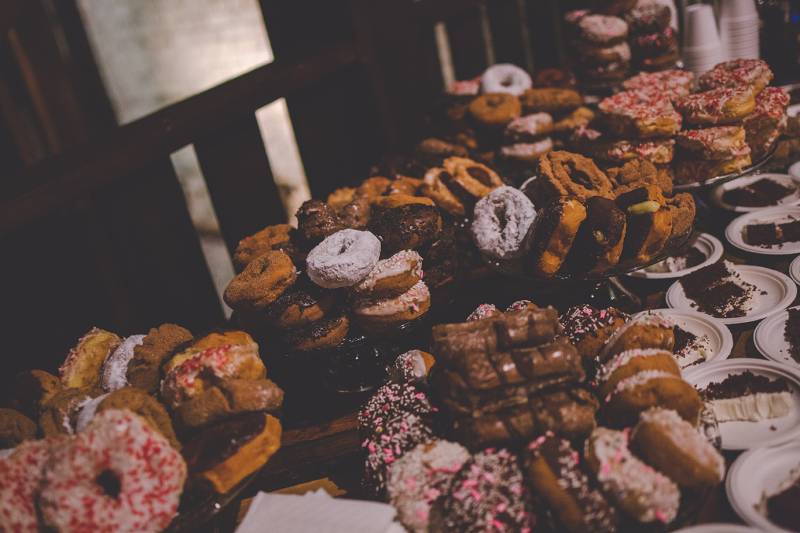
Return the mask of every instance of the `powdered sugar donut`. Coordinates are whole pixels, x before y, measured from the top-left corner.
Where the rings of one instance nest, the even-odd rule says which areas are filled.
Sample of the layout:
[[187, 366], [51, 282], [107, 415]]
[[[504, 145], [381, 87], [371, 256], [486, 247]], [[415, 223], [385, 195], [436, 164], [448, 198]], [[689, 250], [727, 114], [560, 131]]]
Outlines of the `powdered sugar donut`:
[[508, 186], [504, 186], [496, 189], [477, 203], [474, 210], [474, 218], [471, 228], [476, 245], [481, 252], [495, 259], [508, 259], [520, 257], [526, 252], [530, 230], [536, 216], [536, 210], [528, 197], [519, 190]]
[[348, 229], [344, 229], [331, 235], [310, 251], [306, 259], [307, 273], [311, 280], [318, 285], [325, 288], [338, 288], [352, 286], [364, 279], [375, 267], [380, 257], [381, 245], [377, 237], [371, 232]]
[[626, 22], [620, 18], [612, 16], [598, 15], [588, 15], [583, 17], [579, 20], [578, 25], [582, 38], [586, 41], [595, 45], [608, 46], [622, 41], [628, 36], [628, 26]]
[[505, 63], [503, 64], [496, 64], [486, 69], [481, 78], [481, 84], [482, 92], [487, 93], [507, 93], [515, 96], [519, 96], [526, 90], [532, 88], [532, 80], [529, 74], [519, 67], [512, 64]]
[[101, 377], [101, 384], [104, 391], [111, 392], [119, 389], [128, 385], [127, 376], [127, 370], [129, 362], [133, 358], [134, 348], [143, 343], [145, 335], [133, 335], [125, 338], [115, 351], [111, 353], [105, 361], [102, 368]]
[[0, 511], [0, 526], [3, 531], [16, 532], [34, 532], [41, 531], [38, 524], [36, 503], [42, 478], [43, 470], [51, 455], [54, 444], [62, 442], [62, 438], [49, 438], [36, 441], [26, 441], [10, 451], [8, 455], [0, 458]]
[[44, 522], [60, 531], [129, 532], [156, 532], [166, 528], [176, 513], [187, 471], [183, 458], [164, 437], [151, 428], [143, 419], [126, 410], [106, 410], [96, 416], [85, 431], [56, 449], [44, 472], [39, 505]]
[[398, 460], [391, 468], [387, 484], [387, 491], [390, 501], [398, 511], [398, 517], [405, 527], [416, 533], [427, 533], [430, 509], [434, 501], [446, 491], [452, 478], [470, 456], [469, 452], [459, 444], [443, 440], [435, 440], [428, 443], [419, 445]]

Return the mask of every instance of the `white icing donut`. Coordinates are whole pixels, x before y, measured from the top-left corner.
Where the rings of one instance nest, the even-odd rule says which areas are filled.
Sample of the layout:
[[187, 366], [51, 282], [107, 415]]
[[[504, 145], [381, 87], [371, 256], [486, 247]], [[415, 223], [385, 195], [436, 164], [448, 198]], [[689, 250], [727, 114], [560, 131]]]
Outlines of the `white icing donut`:
[[541, 135], [552, 132], [554, 122], [552, 116], [548, 113], [540, 112], [523, 116], [512, 120], [506, 127], [505, 132], [505, 136], [511, 140], [526, 141], [531, 140]]
[[501, 147], [501, 154], [506, 158], [529, 162], [537, 160], [542, 156], [550, 151], [553, 147], [553, 143], [550, 136], [535, 142], [529, 142], [517, 143]]
[[108, 392], [112, 392], [128, 385], [127, 376], [126, 377], [128, 365], [134, 354], [135, 347], [142, 344], [145, 335], [134, 335], [126, 337], [116, 350], [106, 359], [103, 365], [101, 375], [101, 384], [104, 391]]
[[354, 286], [355, 293], [368, 293], [373, 290], [378, 282], [386, 279], [398, 276], [408, 271], [417, 278], [421, 279], [423, 275], [422, 268], [422, 257], [416, 252], [412, 250], [403, 250], [396, 253], [390, 257], [379, 261], [375, 267], [364, 279]]
[[355, 303], [353, 307], [353, 314], [368, 317], [384, 317], [389, 316], [409, 310], [418, 311], [422, 303], [430, 299], [430, 293], [428, 287], [423, 281], [420, 281], [406, 292], [394, 298], [381, 299], [376, 301], [368, 300]]
[[352, 286], [364, 279], [375, 267], [380, 257], [381, 244], [378, 238], [370, 232], [351, 229], [344, 229], [329, 236], [309, 252], [306, 262], [308, 276], [315, 283], [324, 288], [339, 288]]
[[509, 186], [504, 186], [496, 189], [477, 203], [474, 210], [474, 217], [471, 228], [476, 245], [481, 252], [495, 259], [508, 259], [520, 257], [526, 253], [529, 242], [529, 236], [531, 228], [536, 216], [536, 210], [528, 197], [519, 190]]
[[481, 78], [481, 87], [483, 93], [507, 93], [515, 96], [519, 96], [532, 87], [532, 80], [529, 74], [524, 70], [512, 64], [505, 63], [503, 64], [496, 64], [486, 69]]

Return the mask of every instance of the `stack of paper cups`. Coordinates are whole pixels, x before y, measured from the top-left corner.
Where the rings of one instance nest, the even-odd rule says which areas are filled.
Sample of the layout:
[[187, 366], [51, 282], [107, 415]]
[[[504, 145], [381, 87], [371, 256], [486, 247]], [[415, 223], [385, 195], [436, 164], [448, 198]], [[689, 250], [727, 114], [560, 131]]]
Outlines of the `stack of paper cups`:
[[694, 4], [686, 7], [685, 12], [685, 21], [684, 44], [682, 57], [685, 69], [699, 75], [711, 69], [718, 63], [724, 60], [723, 50], [712, 7], [704, 4]]
[[754, 59], [759, 57], [759, 17], [754, 0], [721, 0], [719, 4], [719, 27], [721, 40], [726, 60], [743, 58]]

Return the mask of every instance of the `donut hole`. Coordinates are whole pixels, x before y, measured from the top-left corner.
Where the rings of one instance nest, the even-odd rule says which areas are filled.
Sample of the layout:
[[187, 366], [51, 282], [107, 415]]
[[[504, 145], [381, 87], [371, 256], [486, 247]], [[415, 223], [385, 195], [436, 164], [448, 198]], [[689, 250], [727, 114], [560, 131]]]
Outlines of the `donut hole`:
[[480, 182], [484, 185], [489, 187], [493, 186], [490, 175], [483, 169], [479, 167], [469, 167], [465, 170], [469, 175]]
[[494, 214], [497, 219], [499, 230], [503, 231], [507, 225], [508, 219], [508, 211], [505, 204], [494, 205]]
[[505, 76], [500, 80], [500, 84], [504, 87], [509, 87], [513, 85], [514, 83], [514, 79], [513, 75], [509, 74]]
[[99, 473], [95, 481], [102, 490], [104, 494], [112, 498], [117, 499], [121, 491], [121, 481], [118, 475], [110, 469], [105, 469]]
[[566, 163], [569, 167], [569, 176], [571, 180], [580, 185], [588, 189], [592, 190], [596, 189], [595, 183], [594, 183], [589, 175], [581, 169], [575, 167], [574, 162], [570, 161]]

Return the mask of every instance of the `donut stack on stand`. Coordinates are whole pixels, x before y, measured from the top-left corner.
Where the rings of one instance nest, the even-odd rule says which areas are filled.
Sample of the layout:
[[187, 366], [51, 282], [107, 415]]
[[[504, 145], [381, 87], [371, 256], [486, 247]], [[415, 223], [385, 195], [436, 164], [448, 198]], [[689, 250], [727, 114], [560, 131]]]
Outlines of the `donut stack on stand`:
[[671, 12], [669, 7], [663, 2], [659, 0], [638, 0], [633, 8], [623, 15], [629, 27], [629, 41], [636, 70], [649, 71], [659, 71], [674, 68], [679, 58], [677, 31], [671, 27]]
[[225, 494], [264, 465], [280, 446], [282, 425], [274, 415], [283, 404], [283, 391], [268, 378], [257, 344], [243, 331], [214, 332], [199, 338], [176, 324], [164, 324], [145, 333], [123, 337], [95, 327], [78, 341], [59, 368], [58, 377], [43, 370], [31, 370], [16, 377], [11, 408], [0, 409], [0, 448], [10, 450], [0, 458], [4, 481], [0, 489], [0, 515], [10, 530], [33, 531], [47, 527], [57, 530], [160, 531], [166, 529], [177, 512], [184, 491], [200, 495]]
[[[570, 308], [557, 318], [555, 310], [520, 300], [503, 313], [490, 303], [479, 306], [465, 323], [435, 326], [432, 349], [438, 360], [428, 377], [424, 371], [396, 374], [395, 381], [382, 387], [361, 409], [358, 423], [364, 439], [366, 487], [398, 508], [398, 518], [410, 532], [531, 531], [540, 528], [567, 532], [656, 531], [676, 527], [676, 519], [701, 503], [706, 492], [724, 479], [725, 461], [699, 429], [702, 402], [693, 387], [682, 380], [674, 354], [674, 325], [650, 314], [633, 319], [616, 309], [597, 309], [587, 305]], [[404, 361], [420, 357], [421, 352], [401, 356]]]
[[589, 91], [606, 92], [618, 87], [629, 74], [631, 60], [631, 50], [627, 40], [629, 32], [628, 25], [621, 17], [607, 14], [593, 13], [587, 10], [574, 10], [566, 13], [564, 27], [566, 43], [571, 53], [571, 60], [582, 88]]

